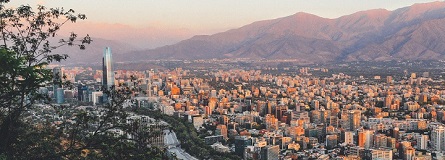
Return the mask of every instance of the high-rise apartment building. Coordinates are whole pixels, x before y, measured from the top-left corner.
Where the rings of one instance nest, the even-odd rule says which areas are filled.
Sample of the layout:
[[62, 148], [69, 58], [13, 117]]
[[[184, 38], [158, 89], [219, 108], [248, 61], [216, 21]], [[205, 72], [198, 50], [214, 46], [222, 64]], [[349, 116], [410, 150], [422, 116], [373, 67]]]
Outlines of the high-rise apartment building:
[[413, 160], [415, 155], [415, 149], [413, 147], [409, 147], [404, 149], [403, 160]]
[[261, 151], [261, 160], [278, 160], [279, 158], [279, 146], [277, 145], [269, 145], [267, 146], [262, 148]]
[[372, 147], [373, 143], [373, 140], [374, 136], [373, 138], [375, 131], [373, 130], [362, 130], [358, 132], [358, 146], [361, 147], [365, 147], [363, 148], [368, 149]]
[[431, 133], [431, 135], [432, 149], [436, 151], [445, 151], [445, 127], [441, 126], [437, 126], [439, 127], [433, 129]]
[[349, 144], [354, 144], [354, 133], [349, 131], [348, 131], [344, 133], [344, 143]]
[[426, 150], [428, 145], [428, 141], [429, 139], [428, 135], [419, 135], [417, 138], [417, 149], [419, 149]]
[[110, 47], [106, 47], [104, 52], [103, 59], [103, 74], [102, 85], [108, 89], [110, 89], [114, 84], [114, 74], [112, 64], [112, 54], [111, 49]]
[[352, 132], [353, 131], [359, 128], [360, 127], [361, 117], [361, 111], [359, 110], [352, 110], [348, 112], [348, 116], [349, 128]]
[[245, 148], [246, 147], [250, 145], [252, 145], [252, 139], [249, 138], [245, 136], [236, 136], [235, 139], [235, 154], [242, 157], [244, 156], [244, 152]]
[[375, 159], [388, 160], [392, 160], [393, 158], [392, 156], [393, 154], [391, 149], [371, 149], [371, 159]]
[[332, 148], [336, 147], [337, 143], [338, 143], [338, 139], [337, 135], [327, 135], [326, 138], [326, 148], [329, 149], [334, 149]]
[[77, 98], [79, 102], [80, 101], [87, 102], [89, 100], [88, 91], [89, 90], [88, 87], [82, 84], [78, 84], [77, 88], [78, 90]]
[[226, 125], [219, 124], [217, 127], [215, 133], [216, 131], [216, 135], [221, 135], [226, 139], [228, 139], [228, 130]]

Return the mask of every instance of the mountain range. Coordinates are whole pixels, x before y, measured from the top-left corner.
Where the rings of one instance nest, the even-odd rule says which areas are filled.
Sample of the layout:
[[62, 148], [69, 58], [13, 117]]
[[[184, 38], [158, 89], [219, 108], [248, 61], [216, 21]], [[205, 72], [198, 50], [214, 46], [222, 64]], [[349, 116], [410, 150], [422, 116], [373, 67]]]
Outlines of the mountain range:
[[[306, 13], [301, 12], [285, 17], [255, 22], [242, 27], [211, 35], [200, 35], [169, 45], [153, 49], [139, 50], [135, 48], [125, 49], [119, 54], [113, 55], [117, 61], [173, 60], [182, 60], [225, 58], [233, 59], [238, 58], [244, 58], [256, 60], [267, 59], [273, 60], [280, 59], [293, 60], [297, 63], [323, 63], [341, 61], [376, 61], [399, 60], [432, 60], [445, 59], [445, 2], [433, 2], [413, 5], [391, 11], [380, 9], [363, 11], [333, 19], [329, 19]], [[126, 47], [122, 44], [115, 47]]]
[[113, 56], [118, 56], [119, 58], [121, 54], [125, 54], [124, 55], [136, 50], [140, 50], [141, 49], [130, 44], [114, 40], [109, 40], [100, 38], [92, 37], [93, 41], [89, 46], [88, 44], [84, 50], [80, 50], [78, 46], [63, 46], [55, 49], [51, 53], [63, 54], [67, 54], [70, 58], [62, 62], [62, 64], [90, 64], [101, 65], [104, 51], [105, 47], [111, 47], [112, 49]]

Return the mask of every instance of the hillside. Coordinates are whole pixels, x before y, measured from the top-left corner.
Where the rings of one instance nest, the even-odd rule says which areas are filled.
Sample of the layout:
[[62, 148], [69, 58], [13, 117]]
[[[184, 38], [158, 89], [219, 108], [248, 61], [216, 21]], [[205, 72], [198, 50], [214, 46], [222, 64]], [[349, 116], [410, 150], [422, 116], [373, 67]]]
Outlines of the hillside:
[[363, 11], [333, 19], [329, 19], [306, 13], [297, 13], [293, 15], [276, 19], [255, 22], [237, 29], [211, 35], [196, 36], [178, 43], [154, 49], [126, 53], [118, 58], [123, 61], [127, 60], [136, 61], [159, 59], [197, 59], [230, 58], [269, 59], [295, 59], [299, 61], [318, 63], [338, 61], [351, 61], [364, 60], [369, 61], [445, 59], [445, 33], [445, 2], [433, 2], [414, 5], [392, 11], [381, 9]]

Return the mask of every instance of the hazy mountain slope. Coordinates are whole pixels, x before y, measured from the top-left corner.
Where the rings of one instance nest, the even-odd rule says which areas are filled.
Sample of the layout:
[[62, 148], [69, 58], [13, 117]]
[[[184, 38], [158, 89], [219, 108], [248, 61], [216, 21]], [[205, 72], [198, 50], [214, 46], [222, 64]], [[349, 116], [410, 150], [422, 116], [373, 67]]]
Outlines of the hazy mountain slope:
[[117, 61], [123, 61], [126, 59], [122, 57], [124, 56], [119, 56], [132, 51], [138, 50], [138, 48], [131, 45], [116, 41], [107, 40], [99, 38], [92, 37], [93, 41], [91, 44], [87, 45], [85, 50], [80, 50], [78, 46], [63, 46], [52, 51], [53, 53], [64, 54], [68, 54], [69, 58], [65, 61], [61, 63], [63, 64], [82, 63], [86, 64], [87, 63], [102, 63], [103, 54], [105, 47], [112, 47], [113, 58]]
[[407, 59], [411, 60], [420, 59], [445, 59], [445, 44], [445, 2], [431, 2], [433, 3], [416, 4], [412, 6], [390, 11], [382, 9], [363, 11], [333, 19], [328, 19], [305, 13], [299, 13], [286, 17], [270, 20], [256, 22], [239, 28], [208, 36], [196, 36], [173, 45], [166, 46], [151, 50], [147, 50], [129, 53], [128, 57], [132, 60], [163, 59], [196, 59], [229, 58], [270, 59], [297, 59], [302, 61], [315, 63], [346, 60], [350, 61], [359, 60], [390, 60], [395, 59], [400, 60]]

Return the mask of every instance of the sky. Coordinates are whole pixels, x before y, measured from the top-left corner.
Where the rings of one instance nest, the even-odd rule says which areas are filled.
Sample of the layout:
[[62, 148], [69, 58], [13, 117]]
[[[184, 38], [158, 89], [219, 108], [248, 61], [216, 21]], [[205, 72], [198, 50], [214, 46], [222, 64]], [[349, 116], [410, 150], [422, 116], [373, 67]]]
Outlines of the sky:
[[50, 7], [59, 7], [70, 8], [87, 15], [88, 21], [106, 23], [116, 23], [130, 25], [136, 27], [159, 26], [171, 28], [183, 28], [197, 30], [204, 30], [225, 29], [239, 27], [257, 21], [282, 17], [294, 14], [298, 12], [304, 12], [313, 14], [327, 18], [336, 18], [345, 15], [364, 10], [383, 8], [392, 10], [418, 3], [432, 2], [432, 0], [12, 0], [11, 5], [28, 4], [35, 7], [37, 3]]
[[7, 6], [11, 7], [26, 4], [34, 7], [40, 4], [49, 7], [62, 7], [75, 10], [76, 12], [86, 14], [87, 18], [85, 28], [99, 28], [97, 35], [113, 40], [113, 36], [99, 30], [101, 29], [116, 30], [123, 27], [129, 28], [137, 36], [141, 37], [138, 32], [157, 32], [145, 35], [151, 38], [155, 42], [162, 41], [163, 43], [158, 44], [148, 47], [150, 48], [173, 43], [186, 38], [199, 34], [211, 34], [239, 27], [261, 20], [273, 19], [288, 16], [300, 12], [304, 12], [314, 14], [326, 18], [335, 18], [364, 10], [385, 8], [383, 9], [393, 10], [419, 3], [433, 2], [433, 0], [12, 0]]

